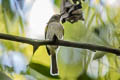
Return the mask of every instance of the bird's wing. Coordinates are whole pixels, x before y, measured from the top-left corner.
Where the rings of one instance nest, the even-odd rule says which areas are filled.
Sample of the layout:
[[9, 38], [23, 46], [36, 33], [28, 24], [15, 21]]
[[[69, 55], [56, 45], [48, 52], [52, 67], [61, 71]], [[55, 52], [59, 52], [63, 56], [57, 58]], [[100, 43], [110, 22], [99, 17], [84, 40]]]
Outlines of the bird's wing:
[[45, 29], [45, 40], [46, 38], [47, 31], [48, 27], [48, 24]]
[[[45, 40], [46, 38], [47, 31], [48, 27], [48, 23], [45, 29]], [[46, 49], [49, 56], [50, 55], [50, 51], [48, 47], [46, 45]]]

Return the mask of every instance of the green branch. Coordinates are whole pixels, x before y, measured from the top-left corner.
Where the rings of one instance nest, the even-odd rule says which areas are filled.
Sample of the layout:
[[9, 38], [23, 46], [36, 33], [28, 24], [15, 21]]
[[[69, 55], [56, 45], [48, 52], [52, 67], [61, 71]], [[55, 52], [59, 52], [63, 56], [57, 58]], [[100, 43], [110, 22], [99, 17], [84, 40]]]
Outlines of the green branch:
[[41, 46], [42, 45], [56, 45], [70, 47], [79, 48], [86, 49], [94, 51], [99, 50], [97, 51], [102, 51], [112, 53], [118, 55], [120, 55], [120, 50], [119, 49], [111, 48], [103, 46], [93, 44], [83, 43], [73, 42], [62, 40], [57, 40], [56, 42], [49, 40], [40, 40], [28, 38], [16, 36], [11, 35], [7, 34], [0, 33], [0, 39], [8, 40], [13, 41], [24, 43], [29, 44], [34, 46], [35, 45]]

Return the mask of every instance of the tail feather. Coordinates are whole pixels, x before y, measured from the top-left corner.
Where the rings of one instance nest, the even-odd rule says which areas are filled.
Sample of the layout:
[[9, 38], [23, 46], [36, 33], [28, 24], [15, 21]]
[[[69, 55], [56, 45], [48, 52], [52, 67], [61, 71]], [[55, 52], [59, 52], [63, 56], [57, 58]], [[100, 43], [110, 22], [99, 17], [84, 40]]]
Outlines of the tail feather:
[[54, 75], [58, 75], [58, 69], [56, 57], [56, 54], [52, 54], [51, 57], [51, 65], [52, 63], [51, 68], [51, 74]]

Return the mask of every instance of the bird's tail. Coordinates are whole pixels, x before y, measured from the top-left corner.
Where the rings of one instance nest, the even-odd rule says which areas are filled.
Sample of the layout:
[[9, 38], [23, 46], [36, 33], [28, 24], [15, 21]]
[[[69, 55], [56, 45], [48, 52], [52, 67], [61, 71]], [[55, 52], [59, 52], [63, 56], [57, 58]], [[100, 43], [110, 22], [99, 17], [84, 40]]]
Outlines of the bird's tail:
[[54, 75], [58, 75], [58, 68], [57, 63], [56, 54], [51, 54], [51, 74]]

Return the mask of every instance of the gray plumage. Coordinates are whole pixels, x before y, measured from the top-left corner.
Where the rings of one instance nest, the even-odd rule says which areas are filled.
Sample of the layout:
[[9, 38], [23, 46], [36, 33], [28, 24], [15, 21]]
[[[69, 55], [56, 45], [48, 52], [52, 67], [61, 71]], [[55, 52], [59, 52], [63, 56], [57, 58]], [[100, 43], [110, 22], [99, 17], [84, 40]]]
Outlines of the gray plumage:
[[[45, 32], [45, 39], [49, 40], [53, 40], [55, 38], [59, 39], [63, 39], [64, 33], [64, 29], [62, 25], [60, 23], [60, 15], [56, 14], [57, 15], [53, 15], [50, 19], [47, 25]], [[47, 45], [46, 48], [48, 53], [51, 57], [51, 74], [54, 75], [58, 74], [57, 60], [56, 55], [56, 50], [58, 47], [59, 46], [55, 46]]]

